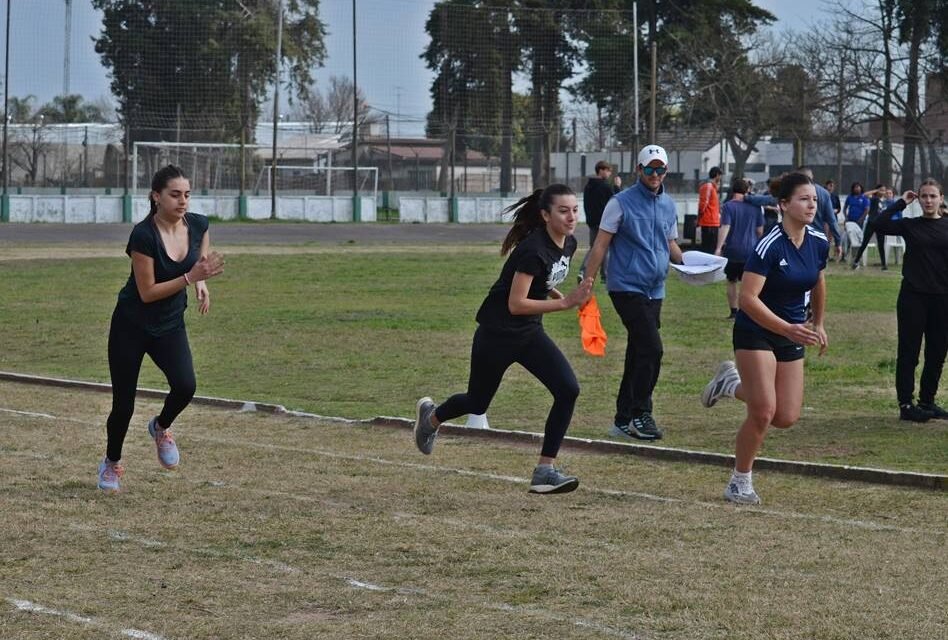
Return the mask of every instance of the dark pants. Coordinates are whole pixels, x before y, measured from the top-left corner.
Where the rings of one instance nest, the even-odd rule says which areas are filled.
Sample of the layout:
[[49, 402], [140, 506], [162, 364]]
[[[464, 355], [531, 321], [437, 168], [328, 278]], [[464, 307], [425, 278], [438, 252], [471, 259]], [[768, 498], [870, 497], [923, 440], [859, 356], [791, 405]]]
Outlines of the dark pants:
[[885, 239], [885, 235], [875, 230], [873, 220], [869, 220], [864, 231], [863, 240], [861, 245], [858, 250], [852, 264], [858, 264], [861, 259], [863, 254], [871, 240], [873, 235], [875, 235], [881, 263], [882, 267], [886, 267]]
[[628, 293], [610, 292], [613, 304], [627, 331], [627, 343], [623, 376], [617, 395], [615, 423], [621, 425], [629, 424], [633, 417], [652, 412], [652, 393], [658, 381], [663, 353], [663, 345], [659, 331], [662, 299], [650, 299], [644, 295]]
[[713, 254], [715, 251], [717, 244], [719, 227], [711, 227], [701, 226], [701, 251]]
[[899, 404], [911, 403], [913, 399], [915, 371], [918, 364], [923, 336], [925, 341], [924, 362], [920, 383], [919, 401], [923, 403], [934, 403], [948, 348], [948, 295], [922, 294], [906, 290], [904, 285], [899, 294], [897, 305], [898, 331], [898, 351], [896, 367], [896, 387]]
[[506, 370], [514, 363], [519, 363], [545, 386], [553, 396], [554, 402], [547, 418], [541, 455], [555, 458], [570, 423], [580, 389], [570, 364], [558, 348], [542, 329], [527, 337], [515, 337], [478, 327], [474, 336], [471, 353], [471, 367], [467, 392], [453, 395], [435, 409], [435, 417], [442, 422], [467, 414], [485, 414]]
[[166, 377], [170, 390], [158, 419], [159, 426], [169, 428], [177, 417], [191, 401], [196, 389], [194, 369], [186, 331], [184, 327], [159, 337], [150, 336], [139, 327], [125, 318], [117, 308], [112, 317], [108, 343], [108, 359], [113, 393], [112, 410], [107, 421], [107, 457], [114, 462], [121, 459], [124, 440], [133, 414], [139, 373], [146, 352]]
[[[580, 272], [585, 275], [587, 263], [593, 246], [594, 246], [596, 238], [598, 234], [599, 226], [597, 225], [589, 225], [589, 245], [590, 249], [584, 257], [581, 267]], [[606, 264], [608, 260], [608, 251], [603, 257], [600, 268], [601, 278], [602, 283], [606, 281]]]

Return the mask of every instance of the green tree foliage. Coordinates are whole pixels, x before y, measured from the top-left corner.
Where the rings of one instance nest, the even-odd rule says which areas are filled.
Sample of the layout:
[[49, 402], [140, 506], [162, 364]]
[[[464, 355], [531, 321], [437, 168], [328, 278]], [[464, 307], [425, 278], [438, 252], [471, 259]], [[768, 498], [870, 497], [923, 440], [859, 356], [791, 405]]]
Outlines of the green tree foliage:
[[429, 136], [445, 138], [448, 150], [452, 131], [455, 139], [454, 154], [464, 153], [466, 149], [474, 149], [491, 156], [502, 155], [507, 166], [506, 173], [502, 169], [502, 182], [509, 183], [513, 106], [512, 74], [520, 67], [520, 48], [511, 27], [507, 3], [472, 0], [450, 0], [435, 6], [425, 24], [430, 41], [422, 56], [429, 68], [437, 73], [431, 87], [433, 109], [428, 115], [426, 129]]
[[[204, 140], [235, 141], [256, 122], [261, 105], [276, 76], [277, 3], [267, 0], [92, 0], [94, 7], [104, 13], [103, 31], [94, 44], [105, 66], [111, 71], [112, 91], [118, 100], [120, 117], [130, 128], [132, 140], [167, 140], [179, 135], [182, 140]], [[318, 17], [319, 0], [289, 0], [285, 1], [282, 52], [289, 69], [287, 81], [292, 95], [304, 96], [312, 81], [310, 70], [324, 61], [325, 27]]]
[[38, 114], [43, 116], [46, 123], [71, 123], [94, 122], [106, 122], [100, 106], [84, 102], [82, 95], [72, 94], [63, 96], [58, 96], [39, 110]]

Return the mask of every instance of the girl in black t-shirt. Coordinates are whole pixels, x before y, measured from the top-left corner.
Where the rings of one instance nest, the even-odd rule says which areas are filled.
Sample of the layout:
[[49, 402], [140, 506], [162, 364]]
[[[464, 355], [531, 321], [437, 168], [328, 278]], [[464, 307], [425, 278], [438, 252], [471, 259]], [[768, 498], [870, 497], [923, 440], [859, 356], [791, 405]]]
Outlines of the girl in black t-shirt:
[[586, 282], [564, 297], [556, 288], [567, 276], [571, 257], [576, 249], [575, 231], [578, 208], [576, 196], [570, 188], [561, 184], [553, 184], [524, 198], [504, 211], [513, 213], [515, 223], [502, 244], [501, 255], [510, 254], [498, 279], [488, 293], [476, 316], [479, 325], [473, 339], [470, 373], [467, 392], [453, 395], [438, 407], [427, 396], [416, 403], [415, 443], [423, 454], [431, 454], [440, 424], [465, 414], [485, 414], [505, 371], [514, 363], [518, 363], [539, 379], [555, 398], [547, 419], [541, 453], [531, 481], [530, 493], [564, 493], [574, 490], [579, 483], [577, 478], [562, 474], [553, 464], [570, 422], [579, 388], [570, 364], [542, 328], [542, 314], [569, 309], [584, 303], [591, 296], [591, 282]]
[[190, 182], [180, 169], [170, 164], [154, 175], [149, 196], [150, 210], [147, 218], [133, 227], [126, 250], [132, 261], [131, 273], [118, 298], [111, 322], [108, 344], [108, 357], [113, 394], [112, 410], [107, 421], [107, 452], [98, 469], [98, 487], [107, 492], [118, 492], [124, 469], [120, 463], [123, 443], [133, 413], [139, 372], [145, 353], [149, 355], [166, 376], [170, 387], [162, 412], [148, 422], [148, 431], [156, 444], [159, 463], [170, 470], [179, 463], [179, 453], [170, 431], [173, 422], [194, 396], [196, 382], [183, 316], [187, 303], [187, 287], [194, 284], [201, 315], [210, 311], [210, 297], [205, 281], [223, 272], [223, 261], [220, 255], [209, 251], [208, 218], [187, 211], [190, 195]]
[[[943, 188], [935, 179], [927, 179], [922, 182], [918, 192], [906, 191], [902, 198], [879, 215], [874, 226], [882, 234], [902, 236], [906, 245], [902, 273], [903, 277], [897, 302], [898, 340], [896, 367], [896, 388], [901, 420], [925, 422], [932, 418], [948, 419], [948, 412], [936, 403], [936, 396], [948, 348], [948, 245], [948, 218], [943, 217], [940, 207], [944, 202]], [[919, 360], [923, 338], [925, 343], [923, 369], [921, 374], [918, 404], [913, 404], [915, 373]], [[893, 219], [915, 200], [919, 200], [923, 215], [919, 217]]]

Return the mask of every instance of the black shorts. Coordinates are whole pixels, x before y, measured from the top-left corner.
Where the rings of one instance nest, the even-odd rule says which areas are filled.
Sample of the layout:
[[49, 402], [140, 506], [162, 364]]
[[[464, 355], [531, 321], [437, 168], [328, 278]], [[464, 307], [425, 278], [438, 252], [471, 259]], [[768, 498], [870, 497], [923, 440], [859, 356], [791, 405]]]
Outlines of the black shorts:
[[792, 341], [788, 338], [763, 329], [757, 330], [746, 329], [735, 325], [733, 329], [733, 346], [735, 350], [761, 350], [773, 352], [778, 362], [791, 362], [804, 358], [805, 350], [803, 346]]
[[728, 281], [731, 282], [737, 282], [742, 280], [742, 276], [745, 268], [745, 262], [737, 262], [730, 259], [724, 267], [724, 272]]

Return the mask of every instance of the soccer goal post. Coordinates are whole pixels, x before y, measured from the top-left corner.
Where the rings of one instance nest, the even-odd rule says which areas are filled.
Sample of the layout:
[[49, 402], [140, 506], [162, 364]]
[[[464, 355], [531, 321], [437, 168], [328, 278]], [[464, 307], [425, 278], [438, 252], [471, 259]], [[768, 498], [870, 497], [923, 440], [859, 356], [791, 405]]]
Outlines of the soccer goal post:
[[333, 149], [306, 147], [281, 146], [275, 163], [271, 160], [272, 145], [250, 144], [140, 141], [133, 144], [131, 185], [133, 194], [150, 189], [150, 177], [161, 167], [171, 164], [181, 167], [191, 180], [192, 191], [230, 191], [259, 192], [263, 189], [270, 190], [275, 174], [279, 191], [303, 192], [314, 195], [331, 195], [335, 192], [352, 192], [355, 185], [360, 192], [370, 191], [376, 198], [378, 187], [378, 167], [358, 167], [358, 181], [353, 180], [353, 168], [332, 166]]

